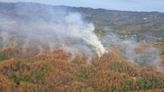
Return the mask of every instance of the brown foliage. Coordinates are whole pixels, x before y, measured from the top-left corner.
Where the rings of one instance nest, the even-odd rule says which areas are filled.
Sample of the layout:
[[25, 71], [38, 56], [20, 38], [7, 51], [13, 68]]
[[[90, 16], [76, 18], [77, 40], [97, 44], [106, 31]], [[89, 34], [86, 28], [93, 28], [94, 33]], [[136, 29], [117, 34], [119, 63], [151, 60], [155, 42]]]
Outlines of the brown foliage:
[[77, 56], [77, 57], [71, 60], [71, 56], [63, 51], [57, 51], [50, 55], [45, 54], [34, 56], [30, 59], [21, 57], [27, 57], [23, 53], [20, 58], [18, 51], [14, 52], [16, 50], [10, 49], [7, 50], [0, 51], [1, 54], [6, 55], [8, 59], [0, 62], [0, 91], [3, 92], [118, 92], [137, 91], [156, 90], [161, 90], [164, 86], [164, 74], [154, 69], [150, 68], [141, 68], [129, 62], [123, 57], [122, 57], [120, 52], [116, 49], [112, 49], [110, 53], [105, 55], [98, 59], [92, 60], [90, 64], [85, 63], [85, 58], [81, 56]]

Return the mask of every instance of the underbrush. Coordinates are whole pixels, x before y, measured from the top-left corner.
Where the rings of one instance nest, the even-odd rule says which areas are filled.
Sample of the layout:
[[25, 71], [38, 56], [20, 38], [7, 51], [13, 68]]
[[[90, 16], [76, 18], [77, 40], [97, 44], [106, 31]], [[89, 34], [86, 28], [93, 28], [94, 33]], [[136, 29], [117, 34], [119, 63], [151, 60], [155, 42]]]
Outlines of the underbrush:
[[90, 61], [90, 65], [84, 62], [84, 58], [79, 56], [72, 60], [70, 56], [66, 53], [62, 51], [58, 51], [52, 55], [45, 55], [37, 56], [31, 59], [19, 58], [17, 54], [7, 50], [6, 51], [10, 52], [10, 56], [5, 51], [3, 55], [8, 55], [8, 59], [0, 63], [0, 92], [137, 92], [139, 91], [144, 92], [148, 91], [151, 92], [155, 92], [152, 90], [158, 89], [163, 91], [164, 85], [164, 73], [158, 72], [157, 70], [150, 68], [141, 68], [129, 62], [125, 59], [121, 57], [114, 51], [101, 57], [101, 58]]

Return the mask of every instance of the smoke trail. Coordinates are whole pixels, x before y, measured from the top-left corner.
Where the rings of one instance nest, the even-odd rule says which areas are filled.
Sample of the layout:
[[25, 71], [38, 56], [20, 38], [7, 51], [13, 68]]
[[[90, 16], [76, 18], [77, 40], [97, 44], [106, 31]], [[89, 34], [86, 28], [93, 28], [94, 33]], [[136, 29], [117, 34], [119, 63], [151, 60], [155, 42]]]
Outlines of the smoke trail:
[[27, 5], [23, 6], [22, 6], [18, 4], [13, 8], [15, 9], [10, 10], [10, 12], [14, 12], [14, 14], [8, 13], [4, 16], [9, 16], [7, 17], [1, 16], [0, 19], [0, 44], [1, 48], [5, 49], [6, 48], [23, 48], [25, 52], [30, 50], [29, 49], [38, 51], [41, 53], [48, 51], [50, 53], [54, 52], [53, 51], [61, 49], [66, 51], [74, 55], [78, 53], [82, 53], [84, 55], [88, 57], [100, 56], [104, 54], [105, 50], [103, 46], [94, 32], [94, 25], [91, 23], [85, 22], [82, 16], [78, 13], [74, 13], [66, 9], [60, 8], [51, 8], [41, 9], [44, 7], [38, 9], [35, 5], [31, 7]]

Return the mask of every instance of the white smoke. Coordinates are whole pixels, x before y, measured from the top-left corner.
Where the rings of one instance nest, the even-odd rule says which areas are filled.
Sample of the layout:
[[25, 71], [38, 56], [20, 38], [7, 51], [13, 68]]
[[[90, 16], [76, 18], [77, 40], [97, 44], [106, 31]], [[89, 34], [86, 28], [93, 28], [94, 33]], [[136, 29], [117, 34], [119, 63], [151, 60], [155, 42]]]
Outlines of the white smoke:
[[[37, 50], [41, 53], [48, 51], [50, 53], [54, 52], [53, 51], [62, 49], [74, 55], [78, 53], [80, 53], [88, 57], [100, 56], [104, 54], [105, 50], [105, 49], [94, 32], [94, 25], [91, 23], [85, 22], [82, 16], [78, 13], [68, 12], [68, 10], [64, 9], [55, 9], [55, 12], [53, 9], [37, 10], [32, 10], [33, 8], [26, 9], [20, 8], [20, 10], [18, 5], [17, 7], [18, 9], [13, 10], [16, 11], [15, 14], [9, 14], [10, 17], [1, 17], [0, 20], [0, 44], [1, 48], [5, 49], [6, 48], [23, 48], [25, 52], [26, 51], [29, 51], [29, 47], [32, 50]], [[28, 15], [28, 10], [33, 11], [32, 14], [34, 16]], [[48, 14], [43, 14], [44, 12], [48, 12]], [[21, 15], [21, 18], [23, 14], [23, 19], [19, 18]], [[44, 16], [44, 18], [41, 17]]]
[[6, 12], [4, 13], [0, 13], [0, 46], [2, 49], [11, 48], [21, 48], [26, 52], [31, 50], [32, 51], [39, 51], [39, 53], [43, 53], [48, 51], [48, 53], [52, 53], [56, 50], [64, 50], [70, 53], [74, 56], [80, 53], [90, 58], [97, 56], [99, 56], [99, 57], [105, 53], [105, 48], [103, 47], [108, 47], [113, 46], [117, 48], [120, 48], [124, 54], [129, 60], [130, 61], [138, 65], [160, 67], [160, 50], [151, 46], [151, 47], [145, 49], [140, 53], [136, 54], [136, 50], [139, 49], [142, 44], [142, 42], [138, 42], [134, 39], [132, 38], [125, 40], [120, 39], [116, 34], [112, 33], [106, 33], [109, 35], [102, 41], [104, 45], [104, 46], [101, 43], [98, 38], [94, 32], [94, 25], [91, 23], [86, 22], [82, 16], [78, 13], [71, 12], [70, 10], [61, 8], [62, 7], [54, 8], [39, 7], [35, 4], [31, 6], [19, 4], [15, 6], [14, 5], [14, 9], [8, 10], [2, 10]]
[[[150, 44], [145, 42], [146, 41], [136, 41], [135, 38], [121, 39], [120, 40], [119, 36], [113, 33], [108, 33], [108, 34], [103, 40], [103, 42], [104, 46], [109, 47], [114, 47], [118, 48], [122, 51], [124, 56], [130, 61], [135, 64], [143, 67], [147, 66], [151, 66], [157, 68], [159, 70], [163, 70], [162, 66], [161, 65], [160, 53], [161, 53], [160, 49], [154, 47]], [[144, 45], [148, 44], [146, 45], [149, 45], [144, 48]], [[142, 51], [139, 51], [140, 50]]]

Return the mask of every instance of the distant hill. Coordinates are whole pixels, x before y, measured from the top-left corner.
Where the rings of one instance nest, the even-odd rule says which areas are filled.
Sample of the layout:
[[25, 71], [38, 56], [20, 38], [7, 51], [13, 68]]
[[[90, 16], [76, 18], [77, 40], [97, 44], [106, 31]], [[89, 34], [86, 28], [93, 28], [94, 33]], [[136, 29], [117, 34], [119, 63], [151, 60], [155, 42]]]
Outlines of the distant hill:
[[83, 14], [85, 15], [88, 20], [93, 22], [96, 26], [96, 30], [98, 33], [105, 34], [110, 31], [112, 31], [116, 32], [123, 38], [125, 38], [131, 36], [135, 36], [140, 40], [146, 39], [147, 40], [153, 40], [157, 41], [162, 42], [164, 41], [164, 13], [154, 12], [139, 12], [121, 11], [108, 10], [100, 9], [82, 8], [76, 8], [77, 10]]
[[[121, 11], [109, 10], [101, 9], [97, 9], [78, 7], [56, 6], [46, 5], [34, 3], [0, 3], [0, 17], [4, 17], [11, 16], [15, 18], [20, 18], [30, 20], [31, 18], [31, 16], [33, 16], [33, 20], [39, 20], [36, 18], [42, 18], [46, 20], [48, 20], [49, 17], [47, 17], [49, 13], [49, 12], [42, 11], [43, 9], [47, 9], [51, 8], [54, 12], [62, 8], [66, 9], [68, 11], [74, 11], [79, 12], [84, 16], [87, 21], [92, 22], [93, 22], [96, 28], [96, 33], [97, 33], [99, 37], [104, 37], [109, 32], [114, 32], [118, 33], [121, 38], [134, 37], [135, 37], [139, 40], [144, 40], [142, 39], [148, 40], [162, 42], [164, 42], [164, 13], [156, 12], [139, 12]], [[36, 11], [41, 13], [39, 14], [41, 15], [35, 15]], [[20, 12], [17, 10], [23, 11], [25, 12]]]

